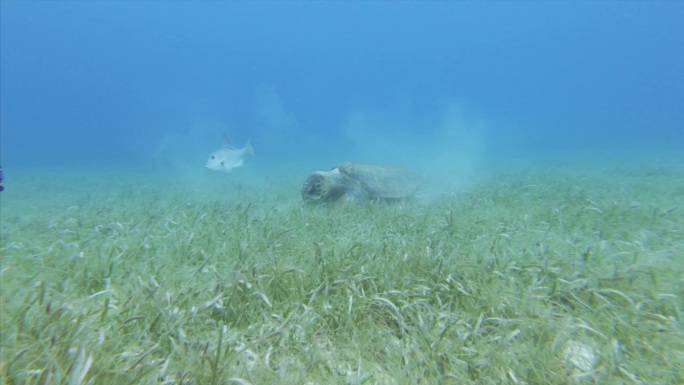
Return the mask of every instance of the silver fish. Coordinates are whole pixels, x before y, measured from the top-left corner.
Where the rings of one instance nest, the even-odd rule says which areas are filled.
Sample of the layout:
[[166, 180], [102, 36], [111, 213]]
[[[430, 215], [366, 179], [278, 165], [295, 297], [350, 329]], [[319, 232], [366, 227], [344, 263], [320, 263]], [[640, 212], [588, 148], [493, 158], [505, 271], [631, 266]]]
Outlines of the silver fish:
[[235, 168], [243, 166], [243, 159], [246, 154], [253, 156], [255, 155], [255, 151], [249, 139], [244, 147], [240, 149], [231, 146], [226, 136], [224, 136], [222, 148], [210, 154], [205, 167], [207, 170], [229, 172]]

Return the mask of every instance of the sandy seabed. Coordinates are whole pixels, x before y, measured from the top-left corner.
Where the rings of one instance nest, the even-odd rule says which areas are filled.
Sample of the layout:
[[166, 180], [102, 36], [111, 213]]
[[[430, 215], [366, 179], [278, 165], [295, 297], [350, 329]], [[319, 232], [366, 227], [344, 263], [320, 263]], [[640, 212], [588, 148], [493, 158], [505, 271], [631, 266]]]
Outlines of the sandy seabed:
[[1, 321], [0, 375], [4, 384], [435, 384], [551, 384], [574, 383], [619, 384], [684, 384], [684, 158], [647, 156], [640, 160], [550, 162], [492, 170], [463, 182], [455, 175], [432, 176], [414, 200], [392, 205], [376, 204], [307, 208], [300, 199], [299, 188], [310, 169], [252, 170], [249, 165], [228, 175], [197, 170], [107, 169], [6, 170], [7, 189], [0, 197], [0, 244]]

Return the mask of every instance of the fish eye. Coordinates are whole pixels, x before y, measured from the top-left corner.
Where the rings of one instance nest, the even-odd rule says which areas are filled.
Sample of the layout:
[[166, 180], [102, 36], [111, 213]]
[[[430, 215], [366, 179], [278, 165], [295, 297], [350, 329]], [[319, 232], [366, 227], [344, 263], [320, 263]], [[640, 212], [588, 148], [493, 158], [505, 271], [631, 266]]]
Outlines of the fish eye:
[[215, 160], [215, 156], [213, 154], [210, 158], [213, 160], [214, 158]]

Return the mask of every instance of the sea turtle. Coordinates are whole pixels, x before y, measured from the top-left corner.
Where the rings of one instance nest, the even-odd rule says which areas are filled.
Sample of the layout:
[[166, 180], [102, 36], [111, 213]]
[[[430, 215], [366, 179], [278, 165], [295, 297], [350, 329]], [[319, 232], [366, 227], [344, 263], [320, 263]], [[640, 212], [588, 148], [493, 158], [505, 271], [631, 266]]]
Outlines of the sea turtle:
[[364, 163], [345, 162], [329, 171], [317, 171], [310, 175], [303, 184], [301, 191], [303, 199], [306, 203], [318, 204], [329, 203], [361, 202], [374, 201], [396, 201], [411, 197], [418, 188], [420, 181], [419, 176], [413, 172], [403, 168]]

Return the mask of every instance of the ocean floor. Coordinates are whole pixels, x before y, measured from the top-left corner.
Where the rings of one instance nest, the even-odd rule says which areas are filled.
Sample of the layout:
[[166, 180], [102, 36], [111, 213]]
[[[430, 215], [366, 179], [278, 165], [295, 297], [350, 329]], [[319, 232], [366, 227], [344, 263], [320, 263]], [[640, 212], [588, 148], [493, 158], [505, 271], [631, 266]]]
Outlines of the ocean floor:
[[684, 157], [671, 156], [621, 159], [550, 160], [493, 169], [461, 182], [455, 175], [434, 176], [413, 201], [393, 205], [373, 204], [322, 208], [304, 206], [298, 190], [310, 169], [269, 170], [244, 168], [226, 175], [188, 168], [157, 173], [150, 169], [78, 169], [6, 170], [6, 191], [0, 195], [0, 344], [0, 375], [6, 384], [684, 384]]

